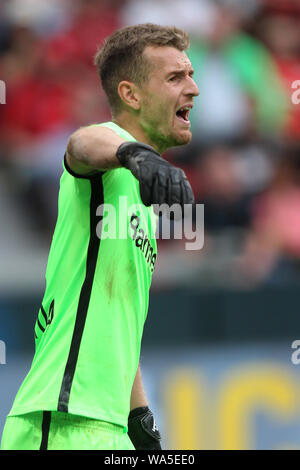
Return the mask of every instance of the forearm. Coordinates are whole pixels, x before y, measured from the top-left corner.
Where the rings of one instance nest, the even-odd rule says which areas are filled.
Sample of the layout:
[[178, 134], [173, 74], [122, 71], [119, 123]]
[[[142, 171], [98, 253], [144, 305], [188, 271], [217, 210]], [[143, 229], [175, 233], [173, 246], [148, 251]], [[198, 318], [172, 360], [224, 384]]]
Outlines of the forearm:
[[132, 410], [139, 407], [148, 406], [148, 402], [146, 396], [145, 390], [143, 384], [140, 366], [138, 366], [138, 367], [135, 379], [133, 385], [131, 395], [130, 406], [130, 410]]
[[139, 366], [137, 372], [132, 389], [130, 406], [131, 410], [129, 414], [128, 425], [128, 434], [136, 450], [160, 450], [161, 448], [160, 441], [161, 437], [154, 419], [153, 414], [149, 408], [142, 380], [140, 367]]
[[116, 168], [121, 166], [116, 154], [118, 148], [125, 141], [112, 130], [102, 126], [87, 126], [79, 129], [70, 136], [67, 146], [67, 150], [66, 154], [67, 162], [70, 167], [75, 173], [82, 174], [86, 174], [94, 172], [97, 170], [104, 170]]

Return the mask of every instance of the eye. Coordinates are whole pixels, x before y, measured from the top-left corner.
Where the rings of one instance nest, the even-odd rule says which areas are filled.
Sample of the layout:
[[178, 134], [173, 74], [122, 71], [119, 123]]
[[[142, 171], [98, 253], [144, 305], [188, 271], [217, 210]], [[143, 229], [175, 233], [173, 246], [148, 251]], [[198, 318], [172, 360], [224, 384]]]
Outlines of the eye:
[[170, 82], [175, 83], [181, 81], [183, 79], [183, 75], [181, 74], [174, 74], [176, 75], [172, 75], [169, 80]]

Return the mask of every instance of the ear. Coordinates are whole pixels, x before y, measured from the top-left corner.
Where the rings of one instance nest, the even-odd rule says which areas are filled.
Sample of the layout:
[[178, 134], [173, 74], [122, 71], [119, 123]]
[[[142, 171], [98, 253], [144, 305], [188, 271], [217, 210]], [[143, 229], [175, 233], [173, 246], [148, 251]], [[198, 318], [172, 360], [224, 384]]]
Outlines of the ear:
[[140, 97], [137, 86], [133, 83], [125, 80], [119, 83], [118, 88], [118, 92], [120, 97], [124, 104], [135, 110], [139, 110], [140, 108]]

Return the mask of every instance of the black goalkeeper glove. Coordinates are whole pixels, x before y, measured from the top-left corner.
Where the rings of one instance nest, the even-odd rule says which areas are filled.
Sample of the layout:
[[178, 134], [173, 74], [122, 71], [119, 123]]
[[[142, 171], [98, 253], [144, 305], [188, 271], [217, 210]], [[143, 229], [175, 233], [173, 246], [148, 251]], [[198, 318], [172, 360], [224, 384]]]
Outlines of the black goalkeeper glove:
[[156, 425], [153, 414], [147, 406], [141, 407], [135, 409], [130, 412], [128, 420], [128, 434], [136, 450], [161, 450], [161, 446], [160, 443], [161, 437]]
[[165, 160], [149, 145], [138, 142], [124, 142], [118, 149], [116, 155], [122, 165], [131, 171], [134, 176], [138, 179], [139, 183], [142, 202], [147, 206], [166, 203], [170, 206], [174, 204], [179, 204], [183, 207], [186, 204], [194, 204], [194, 199], [193, 192], [184, 172], [182, 169], [175, 167]]

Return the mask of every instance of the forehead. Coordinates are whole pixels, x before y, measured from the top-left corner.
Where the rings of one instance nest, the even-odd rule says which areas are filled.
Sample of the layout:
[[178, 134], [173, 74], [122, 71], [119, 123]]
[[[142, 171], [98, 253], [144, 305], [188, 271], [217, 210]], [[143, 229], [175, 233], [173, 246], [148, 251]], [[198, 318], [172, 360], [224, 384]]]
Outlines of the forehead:
[[153, 70], [159, 70], [163, 73], [167, 73], [176, 70], [181, 70], [183, 69], [189, 71], [192, 67], [191, 63], [188, 57], [184, 51], [180, 51], [174, 47], [164, 46], [147, 46], [144, 51], [144, 55], [149, 62], [153, 66]]

